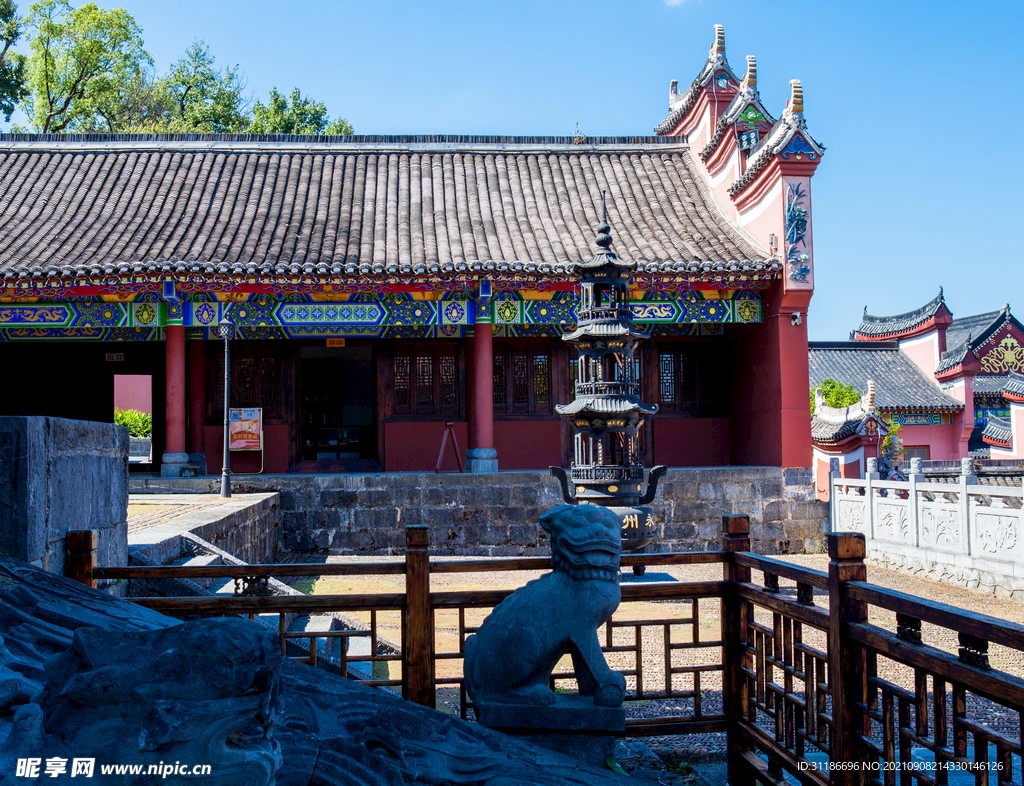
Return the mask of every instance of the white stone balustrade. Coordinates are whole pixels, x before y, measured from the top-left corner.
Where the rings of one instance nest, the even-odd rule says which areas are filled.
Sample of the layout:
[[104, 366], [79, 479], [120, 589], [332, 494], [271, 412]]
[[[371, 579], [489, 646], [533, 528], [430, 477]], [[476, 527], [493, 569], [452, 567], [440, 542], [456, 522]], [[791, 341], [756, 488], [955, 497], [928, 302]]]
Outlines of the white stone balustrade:
[[841, 478], [837, 459], [832, 459], [830, 470], [832, 531], [861, 531], [867, 540], [867, 557], [883, 566], [998, 595], [1024, 599], [1024, 519], [1022, 487], [980, 486], [970, 459], [964, 459], [956, 483], [926, 481], [920, 459], [912, 459], [908, 481], [881, 481], [874, 459], [868, 459], [865, 479]]

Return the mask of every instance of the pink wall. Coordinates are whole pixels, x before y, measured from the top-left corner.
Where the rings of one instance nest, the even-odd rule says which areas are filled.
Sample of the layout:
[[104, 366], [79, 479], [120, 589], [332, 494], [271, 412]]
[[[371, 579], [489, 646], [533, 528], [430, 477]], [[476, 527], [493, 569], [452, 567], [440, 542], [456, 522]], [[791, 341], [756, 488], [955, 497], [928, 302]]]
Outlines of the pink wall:
[[[443, 420], [435, 422], [389, 422], [384, 424], [384, 471], [389, 472], [412, 471], [431, 471], [435, 469], [445, 427]], [[466, 421], [456, 421], [454, 427], [460, 453], [465, 462], [465, 453], [468, 447], [468, 427]], [[449, 437], [441, 467], [442, 471], [458, 471], [455, 454]], [[499, 468], [503, 468], [501, 464], [501, 453], [499, 447]]]
[[715, 466], [728, 465], [730, 461], [729, 442], [729, 418], [657, 418], [653, 420], [654, 440], [654, 462], [671, 466]]
[[[293, 452], [288, 425], [264, 425], [264, 473], [286, 473], [289, 469], [289, 458]], [[220, 475], [223, 463], [223, 426], [205, 426], [205, 438], [207, 473], [214, 475]], [[260, 469], [260, 452], [234, 452], [230, 453], [230, 468], [233, 473], [240, 474], [258, 473]]]
[[960, 435], [961, 429], [957, 427], [957, 420], [962, 420], [962, 415], [953, 415], [954, 425], [903, 426], [899, 438], [905, 446], [928, 446], [930, 460], [955, 460], [961, 458], [960, 451]]
[[152, 414], [153, 410], [152, 403], [152, 377], [148, 375], [114, 375], [114, 408], [126, 410], [130, 409]]
[[938, 330], [936, 330], [923, 336], [900, 342], [899, 346], [901, 351], [920, 369], [929, 380], [935, 381], [935, 370], [940, 359]]
[[561, 455], [561, 436], [563, 423], [559, 421], [496, 421], [494, 423], [494, 438], [499, 470], [536, 469], [545, 469], [551, 466], [562, 466], [563, 462]]

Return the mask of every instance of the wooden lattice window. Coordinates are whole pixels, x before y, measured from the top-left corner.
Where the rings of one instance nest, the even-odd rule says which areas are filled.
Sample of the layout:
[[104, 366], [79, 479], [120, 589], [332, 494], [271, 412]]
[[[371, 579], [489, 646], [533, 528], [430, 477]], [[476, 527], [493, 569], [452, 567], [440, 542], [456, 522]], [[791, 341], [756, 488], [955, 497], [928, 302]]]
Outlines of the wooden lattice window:
[[459, 411], [459, 361], [455, 344], [423, 345], [410, 344], [396, 346], [391, 358], [392, 400], [393, 415], [416, 416], [457, 416]]
[[552, 410], [551, 365], [551, 347], [546, 344], [500, 344], [495, 342], [493, 358], [493, 401], [495, 414], [550, 414]]
[[658, 403], [663, 413], [679, 412], [695, 412], [698, 405], [697, 362], [695, 353], [676, 349], [659, 347], [657, 351], [658, 359]]
[[[281, 410], [282, 388], [281, 358], [276, 346], [238, 341], [231, 343], [231, 408], [252, 407], [263, 408], [263, 419], [278, 419], [282, 417]], [[207, 415], [212, 418], [222, 417], [224, 402], [224, 365], [223, 342], [208, 364], [207, 391], [208, 410]]]

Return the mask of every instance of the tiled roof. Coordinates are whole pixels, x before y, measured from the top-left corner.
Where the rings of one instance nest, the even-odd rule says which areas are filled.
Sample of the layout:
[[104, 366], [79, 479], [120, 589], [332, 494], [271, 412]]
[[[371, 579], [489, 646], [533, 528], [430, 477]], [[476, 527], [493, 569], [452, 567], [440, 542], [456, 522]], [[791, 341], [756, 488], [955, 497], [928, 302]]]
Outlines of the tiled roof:
[[589, 258], [604, 189], [619, 256], [637, 263], [639, 272], [681, 274], [697, 278], [731, 272], [764, 278], [778, 277], [781, 266], [722, 215], [699, 175], [686, 143], [677, 138], [592, 138], [579, 145], [568, 138], [447, 137], [278, 137], [195, 135], [41, 136], [1, 135], [0, 146], [0, 270], [5, 278], [60, 277], [172, 272], [339, 276], [441, 274], [499, 271], [565, 276], [576, 261]]
[[862, 393], [866, 392], [868, 379], [875, 381], [876, 395], [876, 409], [881, 410], [957, 411], [964, 409], [963, 404], [945, 393], [933, 382], [926, 378], [913, 362], [900, 351], [896, 342], [869, 341], [865, 342], [809, 342], [809, 375], [812, 388], [829, 378], [851, 385]]
[[945, 372], [955, 368], [964, 361], [971, 349], [970, 341], [965, 341], [959, 345], [942, 353], [940, 359], [939, 363], [935, 370], [936, 375], [940, 375]]
[[1006, 380], [1002, 392], [1005, 394], [1016, 397], [1024, 397], [1024, 376], [1011, 371], [1006, 376]]
[[[855, 332], [861, 336], [897, 336], [911, 331], [924, 324], [935, 315], [939, 308], [945, 304], [941, 287], [938, 296], [925, 305], [913, 311], [891, 316], [876, 316], [868, 314], [866, 306], [863, 313], [862, 322]], [[951, 340], [947, 328], [947, 347], [956, 347], [960, 342]]]
[[811, 430], [812, 440], [820, 443], [824, 442], [831, 443], [839, 442], [856, 433], [868, 415], [861, 401], [851, 406], [844, 408], [838, 408], [821, 405], [817, 407], [811, 422]]
[[990, 458], [990, 446], [984, 442], [983, 437], [985, 426], [975, 425], [970, 436], [968, 444], [968, 456], [975, 458]]
[[1008, 446], [1012, 444], [1012, 433], [1010, 421], [990, 415], [983, 432], [983, 440], [987, 443], [1002, 446]]
[[1001, 395], [1007, 380], [1007, 375], [982, 375], [978, 374], [973, 379], [973, 391], [975, 395]]
[[946, 331], [946, 339], [947, 347], [958, 345], [969, 340], [972, 348], [978, 348], [1011, 317], [1008, 305], [1004, 305], [1001, 309], [994, 311], [952, 320]]

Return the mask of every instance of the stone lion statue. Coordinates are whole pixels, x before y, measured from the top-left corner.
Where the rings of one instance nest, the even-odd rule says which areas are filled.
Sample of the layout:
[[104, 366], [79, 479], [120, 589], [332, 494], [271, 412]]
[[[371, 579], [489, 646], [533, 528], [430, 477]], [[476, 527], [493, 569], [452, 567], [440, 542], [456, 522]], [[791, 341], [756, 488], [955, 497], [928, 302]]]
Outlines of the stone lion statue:
[[580, 693], [592, 697], [595, 706], [620, 707], [625, 695], [625, 680], [622, 674], [609, 669], [595, 631], [612, 616], [620, 602], [619, 561], [621, 546], [621, 521], [609, 509], [588, 505], [563, 505], [544, 513], [539, 522], [550, 535], [553, 571], [521, 587], [494, 608], [477, 633], [466, 640], [464, 670], [467, 691], [476, 705], [482, 702], [545, 705], [554, 703], [557, 697], [549, 687], [549, 676], [560, 658], [571, 653]]

